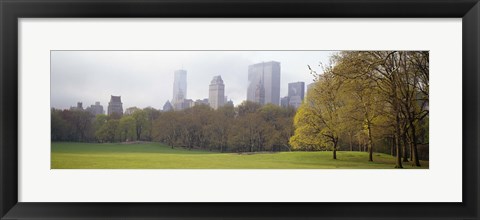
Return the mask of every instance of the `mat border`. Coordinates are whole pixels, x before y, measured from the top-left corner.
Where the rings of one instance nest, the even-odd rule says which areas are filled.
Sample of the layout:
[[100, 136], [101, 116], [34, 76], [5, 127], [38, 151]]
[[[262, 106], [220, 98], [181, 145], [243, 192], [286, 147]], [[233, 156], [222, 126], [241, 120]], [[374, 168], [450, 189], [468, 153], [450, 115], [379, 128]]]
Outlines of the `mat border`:
[[[478, 95], [479, 76], [480, 7], [477, 0], [290, 0], [136, 0], [0, 0], [0, 70], [0, 219], [94, 219], [111, 218], [136, 219], [343, 219], [478, 219], [479, 195], [479, 160], [478, 141], [479, 108]], [[463, 203], [457, 203], [18, 203], [18, 18], [131, 18], [135, 17], [179, 17], [228, 18], [232, 17], [285, 18], [304, 18], [319, 17], [342, 18], [462, 18], [462, 49], [463, 61], [462, 65], [463, 151]]]

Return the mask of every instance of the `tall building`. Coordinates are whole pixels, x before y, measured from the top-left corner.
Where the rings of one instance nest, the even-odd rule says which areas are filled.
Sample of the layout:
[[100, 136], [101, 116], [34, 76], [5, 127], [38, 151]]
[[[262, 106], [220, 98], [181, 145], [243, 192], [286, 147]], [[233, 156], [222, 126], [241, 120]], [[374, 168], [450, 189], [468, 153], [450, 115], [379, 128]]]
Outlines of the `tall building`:
[[175, 111], [176, 110], [180, 110], [184, 109], [185, 103], [184, 105], [185, 100], [187, 97], [187, 71], [185, 70], [175, 70], [174, 73], [173, 95], [172, 103], [171, 103]]
[[96, 103], [95, 101], [95, 105], [91, 105], [89, 108], [88, 106], [86, 110], [90, 112], [91, 114], [96, 115], [104, 114], [105, 113], [102, 105], [99, 104], [101, 103], [97, 101]]
[[226, 102], [224, 106], [230, 107], [234, 107], [233, 101], [231, 100], [230, 100]]
[[281, 106], [285, 108], [287, 108], [289, 105], [289, 98], [290, 97], [286, 96], [282, 98], [281, 99]]
[[167, 112], [168, 111], [172, 111], [173, 109], [173, 107], [171, 103], [169, 103], [171, 102], [167, 100], [167, 101], [163, 106], [163, 111]]
[[280, 63], [275, 61], [268, 62], [264, 62], [256, 64], [250, 65], [248, 69], [248, 80], [249, 82], [247, 92], [247, 101], [259, 102], [262, 97], [262, 90], [264, 90], [264, 102], [260, 104], [266, 104], [271, 103], [276, 105], [280, 105], [280, 71], [281, 73]]
[[289, 106], [293, 106], [294, 108], [298, 108], [301, 104], [303, 102], [305, 94], [305, 83], [303, 82], [295, 82], [293, 83], [289, 83], [288, 86], [288, 100]]
[[205, 99], [197, 99], [194, 104], [194, 106], [203, 105], [207, 105], [207, 106], [211, 105], [209, 103], [209, 99], [207, 98], [203, 98]]
[[84, 109], [83, 110], [83, 106], [82, 102], [77, 102], [77, 106], [75, 107], [70, 107], [70, 110], [76, 110], [83, 111]]
[[174, 110], [183, 110], [183, 103], [185, 100], [185, 96], [184, 98], [183, 92], [181, 89], [177, 94], [175, 99], [171, 101], [173, 102], [172, 103]]
[[208, 100], [210, 105], [213, 109], [217, 109], [225, 104], [225, 88], [224, 83], [220, 75], [218, 76], [214, 76], [209, 86], [209, 98]]
[[253, 101], [262, 105], [266, 104], [265, 101], [265, 88], [263, 84], [263, 80], [260, 80], [258, 84], [256, 85], [255, 94], [254, 92], [254, 97]]
[[111, 97], [110, 101], [108, 105], [108, 115], [110, 115], [114, 114], [114, 113], [119, 115], [123, 115], [123, 109], [121, 100], [121, 96], [115, 96], [111, 95]]
[[181, 102], [176, 104], [180, 105], [181, 106], [176, 108], [179, 110], [182, 110], [190, 108], [194, 106], [195, 104], [195, 102], [191, 99], [185, 99]]
[[173, 97], [172, 102], [175, 103], [178, 101], [182, 101], [182, 100], [187, 98], [187, 71], [185, 70], [177, 70], [175, 71], [174, 72], [174, 76], [173, 93]]

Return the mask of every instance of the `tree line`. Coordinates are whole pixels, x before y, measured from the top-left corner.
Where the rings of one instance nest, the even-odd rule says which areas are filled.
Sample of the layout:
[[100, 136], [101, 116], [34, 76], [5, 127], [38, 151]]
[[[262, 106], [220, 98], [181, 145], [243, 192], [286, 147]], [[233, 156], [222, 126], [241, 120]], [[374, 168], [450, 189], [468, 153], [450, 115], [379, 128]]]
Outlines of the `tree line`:
[[306, 100], [300, 107], [294, 121], [295, 127], [295, 135], [289, 140], [293, 149], [306, 150], [332, 150], [334, 160], [341, 144], [353, 150], [355, 144], [359, 150], [367, 150], [369, 154], [369, 160], [373, 161], [374, 152], [388, 152], [389, 148], [392, 155], [396, 156], [396, 168], [403, 168], [402, 162], [411, 161], [413, 166], [421, 166], [419, 158], [428, 159], [428, 145], [429, 55], [429, 51], [364, 51], [360, 52], [346, 51], [337, 54], [332, 57], [332, 66], [323, 66], [323, 73], [319, 74], [309, 67], [315, 79], [315, 83], [307, 94]]
[[180, 111], [161, 112], [152, 108], [138, 109], [130, 109], [131, 114], [125, 115], [99, 115], [95, 116], [88, 112], [80, 110], [64, 110], [52, 109], [52, 128], [51, 137], [52, 141], [106, 142], [147, 141], [156, 141], [164, 143], [172, 147], [180, 147], [190, 149], [198, 149], [223, 152], [289, 151], [290, 149], [288, 142], [293, 133], [293, 118], [296, 110], [292, 108], [284, 108], [270, 104], [262, 106], [256, 103], [246, 101], [236, 107], [230, 106], [225, 106], [215, 110], [206, 105], [200, 105]]

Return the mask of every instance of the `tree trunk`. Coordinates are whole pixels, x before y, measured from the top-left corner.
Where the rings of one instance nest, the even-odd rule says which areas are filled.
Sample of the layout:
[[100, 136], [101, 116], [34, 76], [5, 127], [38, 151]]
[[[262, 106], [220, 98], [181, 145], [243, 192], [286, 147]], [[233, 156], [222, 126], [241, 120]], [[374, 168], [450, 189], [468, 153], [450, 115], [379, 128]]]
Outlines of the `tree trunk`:
[[394, 156], [395, 149], [394, 142], [394, 136], [392, 136], [391, 145], [391, 156]]
[[333, 159], [337, 160], [335, 159], [337, 159], [336, 155], [337, 151], [336, 153], [337, 149], [337, 140], [334, 140], [333, 143]]
[[416, 135], [415, 128], [413, 121], [414, 120], [408, 120], [410, 121], [411, 139], [411, 146], [413, 149], [413, 162], [415, 166], [419, 167], [421, 166], [419, 161], [417, 147]]
[[[399, 139], [398, 135], [395, 136], [396, 153], [396, 163], [395, 168], [403, 168], [401, 159], [401, 155], [400, 138]], [[396, 133], [398, 134], [399, 132]]]
[[369, 161], [373, 161], [373, 140], [371, 132], [370, 123], [369, 121], [367, 126], [368, 132], [368, 145], [369, 157]]
[[407, 147], [408, 143], [407, 138], [406, 131], [404, 131], [402, 136], [403, 142], [402, 150], [403, 152], [402, 151], [403, 155], [403, 162], [408, 162], [407, 153]]
[[403, 168], [401, 158], [400, 136], [401, 129], [400, 128], [400, 108], [399, 101], [397, 97], [396, 76], [394, 73], [392, 76], [393, 77], [391, 85], [392, 85], [392, 93], [393, 103], [395, 118], [395, 135], [396, 155], [396, 163], [395, 168]]
[[137, 141], [141, 140], [140, 139], [141, 131], [142, 130], [138, 128], [136, 129], [136, 133]]
[[403, 168], [401, 158], [400, 136], [400, 117], [398, 109], [398, 102], [395, 96], [395, 101], [396, 113], [395, 134], [396, 155], [396, 163], [395, 168]]
[[414, 145], [410, 144], [410, 161], [413, 161], [413, 146]]

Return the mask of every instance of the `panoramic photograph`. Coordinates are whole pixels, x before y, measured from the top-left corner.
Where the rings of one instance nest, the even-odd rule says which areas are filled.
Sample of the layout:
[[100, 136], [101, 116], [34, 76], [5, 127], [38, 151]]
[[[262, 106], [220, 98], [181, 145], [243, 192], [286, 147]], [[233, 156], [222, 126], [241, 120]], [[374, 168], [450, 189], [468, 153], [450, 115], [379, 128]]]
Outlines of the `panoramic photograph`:
[[53, 50], [50, 55], [51, 77], [50, 81], [51, 135], [51, 169], [429, 169], [429, 51], [215, 51], [97, 51]]

